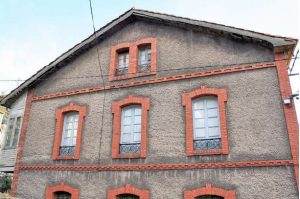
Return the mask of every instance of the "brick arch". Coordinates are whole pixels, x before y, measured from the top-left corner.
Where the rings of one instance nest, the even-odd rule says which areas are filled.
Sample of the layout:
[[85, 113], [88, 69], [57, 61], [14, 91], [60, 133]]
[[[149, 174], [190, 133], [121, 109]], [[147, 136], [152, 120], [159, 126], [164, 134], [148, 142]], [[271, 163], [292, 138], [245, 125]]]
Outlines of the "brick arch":
[[81, 190], [73, 188], [64, 184], [64, 182], [62, 182], [58, 185], [49, 187], [46, 187], [46, 199], [54, 199], [54, 193], [57, 192], [61, 191], [70, 193], [71, 195], [71, 199], [79, 199], [79, 195], [80, 191]]
[[[56, 109], [56, 120], [55, 135], [53, 149], [52, 158], [53, 160], [66, 159], [79, 159], [80, 157], [80, 152], [81, 140], [83, 128], [83, 122], [86, 115], [87, 110], [87, 106], [83, 106], [75, 105], [71, 103], [71, 104], [60, 109]], [[64, 120], [64, 115], [69, 112], [73, 112], [72, 111], [78, 112], [79, 114], [78, 126], [77, 133], [75, 152], [74, 156], [59, 156], [59, 148], [61, 143], [62, 135]]]
[[[227, 100], [227, 89], [209, 88], [203, 86], [198, 89], [185, 93], [182, 94], [182, 105], [185, 107], [186, 111], [186, 152], [187, 156], [200, 155], [223, 154], [228, 154], [229, 149], [228, 148], [228, 140], [227, 127], [226, 116], [225, 103]], [[204, 96], [208, 96], [210, 95], [217, 96], [218, 100], [219, 111], [220, 121], [221, 139], [222, 147], [221, 149], [215, 149], [202, 151], [194, 150], [193, 145], [193, 125], [192, 100], [198, 97]]]
[[[113, 126], [112, 145], [112, 158], [146, 158], [147, 152], [147, 129], [148, 113], [150, 106], [150, 100], [147, 96], [147, 98], [135, 97], [129, 94], [129, 98], [123, 99], [119, 101], [113, 102], [112, 107], [112, 113], [114, 114], [113, 121]], [[141, 145], [141, 149], [140, 154], [120, 154], [119, 152], [119, 148], [121, 133], [121, 116], [122, 108], [126, 106], [137, 104], [141, 105], [142, 114]]]
[[107, 199], [117, 199], [117, 196], [124, 194], [132, 194], [138, 196], [139, 196], [140, 199], [149, 199], [149, 191], [145, 190], [142, 190], [132, 186], [128, 184], [125, 185], [125, 186], [114, 189], [111, 189], [107, 191]]
[[221, 188], [213, 187], [212, 184], [208, 183], [204, 186], [206, 187], [197, 188], [192, 190], [188, 190], [184, 191], [184, 199], [194, 199], [197, 197], [201, 196], [212, 195], [224, 197], [224, 199], [236, 199], [236, 195], [235, 191], [231, 190], [226, 190]]

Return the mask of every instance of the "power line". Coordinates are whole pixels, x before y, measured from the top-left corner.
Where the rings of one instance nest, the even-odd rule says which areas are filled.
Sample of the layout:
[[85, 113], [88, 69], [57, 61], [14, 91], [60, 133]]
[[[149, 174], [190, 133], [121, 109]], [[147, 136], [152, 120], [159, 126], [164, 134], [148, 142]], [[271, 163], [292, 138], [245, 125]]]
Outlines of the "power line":
[[[272, 61], [268, 60], [262, 61], [253, 62], [249, 62], [229, 64], [211, 65], [194, 67], [190, 67], [176, 68], [169, 69], [157, 70], [156, 73], [162, 72], [175, 71], [186, 70], [201, 69], [215, 67], [238, 66], [236, 65], [249, 65], [262, 63], [267, 62], [283, 61], [286, 60], [298, 59], [300, 57], [294, 57], [290, 59], [280, 59]], [[51, 78], [53, 80], [66, 79], [73, 79], [88, 78], [107, 77], [113, 76], [115, 75], [103, 74], [101, 69], [101, 75], [80, 76], [72, 77], [53, 78]], [[5, 79], [0, 79], [0, 81], [25, 81], [27, 80], [23, 80]], [[38, 78], [35, 80], [46, 80], [50, 78]], [[126, 73], [129, 74], [140, 74], [137, 72], [133, 72], [135, 73]], [[104, 78], [102, 78], [103, 84], [105, 84], [104, 82]], [[97, 52], [98, 56], [100, 55]], [[99, 59], [99, 63], [100, 65], [100, 61]], [[100, 67], [102, 70], [101, 66]]]

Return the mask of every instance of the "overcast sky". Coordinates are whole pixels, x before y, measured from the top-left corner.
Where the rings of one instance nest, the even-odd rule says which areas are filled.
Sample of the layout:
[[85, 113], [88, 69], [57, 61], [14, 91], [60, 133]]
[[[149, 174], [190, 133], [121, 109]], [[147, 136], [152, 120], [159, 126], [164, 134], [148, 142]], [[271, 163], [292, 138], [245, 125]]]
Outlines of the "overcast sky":
[[[18, 85], [19, 81], [2, 81], [5, 80], [23, 80], [28, 78], [44, 66], [48, 64], [61, 54], [89, 36], [93, 32], [88, 0], [0, 0], [0, 92], [8, 93]], [[96, 30], [98, 29], [132, 7], [171, 14], [228, 25], [260, 32], [291, 37], [300, 39], [300, 17], [299, 0], [250, 0], [246, 1], [236, 0], [136, 0], [112, 0], [106, 1], [93, 0], [93, 6]], [[295, 92], [298, 90], [300, 85], [299, 76], [294, 76], [291, 80]], [[300, 62], [299, 58], [295, 66], [295, 72], [299, 72]]]

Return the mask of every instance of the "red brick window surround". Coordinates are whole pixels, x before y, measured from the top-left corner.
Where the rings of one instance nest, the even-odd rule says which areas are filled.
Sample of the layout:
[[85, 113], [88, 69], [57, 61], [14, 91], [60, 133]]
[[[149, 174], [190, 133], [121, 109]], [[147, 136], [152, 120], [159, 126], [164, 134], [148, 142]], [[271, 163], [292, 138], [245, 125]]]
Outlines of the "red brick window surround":
[[[119, 101], [113, 102], [112, 106], [113, 120], [113, 124], [112, 147], [112, 158], [146, 158], [147, 150], [147, 127], [148, 113], [150, 106], [150, 99], [148, 98], [135, 97], [129, 94], [129, 98], [123, 99]], [[140, 109], [141, 120], [140, 125], [140, 149], [139, 153], [120, 153], [121, 134], [122, 116], [122, 110], [125, 110], [127, 106], [128, 107], [135, 107], [132, 105], [136, 105], [141, 108]]]
[[71, 199], [79, 199], [79, 195], [80, 191], [81, 190], [73, 188], [64, 184], [64, 182], [62, 182], [62, 183], [56, 186], [48, 187], [46, 189], [46, 194], [45, 192], [46, 198], [47, 199], [55, 199], [55, 195], [63, 192], [71, 195]]
[[[52, 157], [53, 160], [68, 159], [79, 159], [80, 155], [80, 150], [82, 135], [84, 118], [85, 118], [87, 110], [87, 106], [83, 106], [75, 105], [71, 103], [71, 104], [65, 107], [56, 110], [56, 121], [55, 134], [53, 150]], [[74, 153], [71, 155], [64, 155], [60, 154], [60, 150], [61, 146], [64, 127], [66, 116], [70, 114], [71, 113], [72, 114], [73, 113], [77, 115], [77, 121], [74, 125], [78, 124], [72, 128], [77, 129], [76, 138], [73, 138], [74, 147]]]
[[[225, 103], [227, 100], [227, 93], [226, 89], [208, 88], [202, 85], [202, 87], [193, 91], [186, 93], [182, 94], [182, 105], [185, 106], [186, 114], [186, 152], [187, 156], [200, 155], [226, 154], [228, 154], [228, 138], [227, 129], [226, 116]], [[217, 104], [219, 111], [219, 120], [221, 144], [221, 149], [216, 149], [196, 150], [194, 148], [194, 138], [193, 115], [193, 110], [192, 106], [193, 104], [193, 100], [197, 99], [201, 97], [205, 97], [208, 96], [213, 96], [217, 97]]]
[[[125, 79], [131, 78], [148, 75], [156, 74], [157, 68], [157, 45], [156, 38], [145, 38], [135, 42], [127, 43], [123, 43], [116, 45], [111, 48], [111, 55], [110, 66], [109, 81]], [[146, 66], [141, 66], [139, 59], [141, 57], [140, 52], [146, 47], [150, 48], [150, 64]], [[129, 57], [128, 64], [128, 68], [124, 67], [118, 68], [120, 60], [122, 61], [124, 56], [124, 52], [128, 52]]]
[[204, 196], [219, 196], [224, 198], [225, 199], [236, 199], [236, 195], [235, 191], [231, 190], [227, 190], [219, 188], [214, 187], [209, 183], [207, 183], [205, 187], [195, 189], [191, 190], [184, 191], [184, 199], [196, 199], [197, 197]]
[[141, 199], [149, 199], [150, 197], [149, 191], [145, 190], [141, 190], [128, 184], [127, 184], [124, 186], [119, 188], [113, 189], [108, 190], [107, 193], [107, 199], [118, 199], [118, 196], [122, 196], [123, 195], [128, 194], [136, 196], [140, 197], [138, 198]]

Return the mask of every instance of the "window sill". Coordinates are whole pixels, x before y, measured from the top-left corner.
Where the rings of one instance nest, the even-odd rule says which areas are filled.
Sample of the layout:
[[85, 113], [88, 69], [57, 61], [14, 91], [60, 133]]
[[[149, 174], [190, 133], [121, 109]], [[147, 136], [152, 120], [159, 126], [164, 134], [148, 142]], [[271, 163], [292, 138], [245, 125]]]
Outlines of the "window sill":
[[191, 156], [204, 155], [227, 155], [229, 154], [223, 151], [225, 150], [221, 149], [213, 149], [209, 150], [194, 150], [189, 154], [187, 154], [187, 156]]
[[134, 74], [130, 74], [117, 76], [113, 76], [110, 81], [116, 81], [121, 80], [134, 78], [146, 76], [154, 75], [157, 73], [153, 71], [148, 71], [150, 72], [143, 72]]
[[142, 154], [118, 154], [114, 157], [111, 158], [116, 159], [134, 159], [141, 158], [145, 158], [147, 157], [140, 155]]
[[79, 160], [79, 158], [75, 156], [59, 156], [54, 159], [55, 160]]

